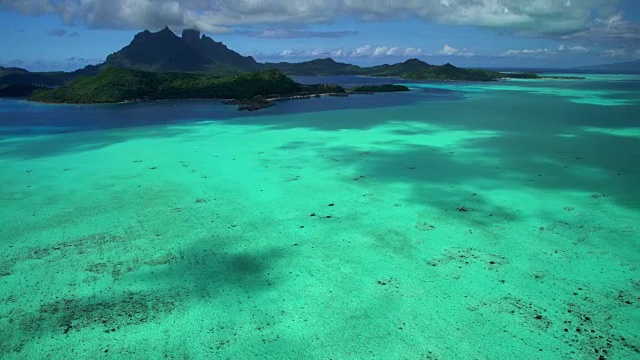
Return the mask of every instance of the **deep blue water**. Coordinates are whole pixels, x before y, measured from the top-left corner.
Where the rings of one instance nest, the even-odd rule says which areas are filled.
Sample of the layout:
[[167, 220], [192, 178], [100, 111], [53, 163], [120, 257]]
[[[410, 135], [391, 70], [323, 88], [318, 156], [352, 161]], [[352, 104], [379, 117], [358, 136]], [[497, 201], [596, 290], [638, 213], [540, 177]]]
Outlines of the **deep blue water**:
[[[477, 83], [430, 82], [410, 81], [401, 79], [348, 76], [320, 76], [316, 77], [293, 77], [296, 81], [307, 84], [322, 83], [334, 83], [345, 87], [369, 84], [405, 84], [409, 83], [431, 84], [435, 87], [412, 88], [410, 93], [391, 93], [368, 95], [353, 95], [347, 98], [337, 97], [325, 97], [281, 102], [277, 106], [250, 113], [237, 111], [236, 107], [221, 104], [219, 100], [188, 100], [106, 105], [53, 105], [28, 102], [24, 100], [0, 99], [0, 136], [30, 135], [84, 131], [103, 129], [131, 127], [203, 121], [227, 121], [249, 116], [256, 118], [281, 114], [298, 114], [347, 109], [361, 109], [395, 107], [425, 102], [460, 101], [467, 97], [463, 87]], [[640, 76], [626, 76], [611, 80], [545, 81], [509, 82], [509, 85], [546, 88], [551, 87], [560, 90], [587, 90], [611, 92], [617, 97], [633, 100], [640, 86]], [[502, 84], [506, 83], [505, 82], [479, 83], [483, 85]]]
[[[104, 129], [167, 124], [211, 120], [230, 120], [241, 117], [314, 112], [330, 110], [397, 106], [426, 101], [445, 101], [460, 100], [464, 98], [462, 92], [444, 89], [421, 89], [406, 93], [381, 94], [367, 95], [353, 95], [348, 98], [336, 97], [327, 97], [299, 100], [284, 101], [273, 107], [250, 113], [237, 111], [235, 106], [223, 105], [219, 100], [187, 100], [105, 105], [57, 105], [33, 103], [24, 100], [2, 99], [0, 103], [0, 136], [74, 132]], [[369, 78], [350, 76], [338, 77], [296, 77], [295, 80], [304, 83], [335, 83], [346, 86], [370, 84], [406, 83], [406, 80]]]

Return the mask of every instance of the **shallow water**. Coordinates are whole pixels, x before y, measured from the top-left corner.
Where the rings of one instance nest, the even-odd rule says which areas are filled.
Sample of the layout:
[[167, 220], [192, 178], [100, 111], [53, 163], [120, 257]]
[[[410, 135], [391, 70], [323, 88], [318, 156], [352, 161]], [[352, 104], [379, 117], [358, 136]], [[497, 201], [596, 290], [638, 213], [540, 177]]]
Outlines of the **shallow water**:
[[[0, 251], [0, 356], [14, 359], [70, 356], [132, 358], [320, 358], [487, 359], [520, 357], [531, 359], [628, 359], [640, 357], [640, 269], [640, 79], [629, 75], [597, 75], [581, 81], [553, 80], [486, 83], [410, 83], [413, 92], [290, 101], [250, 115], [209, 100], [102, 106], [50, 106], [11, 100], [0, 100]], [[345, 78], [344, 83], [380, 81]]]

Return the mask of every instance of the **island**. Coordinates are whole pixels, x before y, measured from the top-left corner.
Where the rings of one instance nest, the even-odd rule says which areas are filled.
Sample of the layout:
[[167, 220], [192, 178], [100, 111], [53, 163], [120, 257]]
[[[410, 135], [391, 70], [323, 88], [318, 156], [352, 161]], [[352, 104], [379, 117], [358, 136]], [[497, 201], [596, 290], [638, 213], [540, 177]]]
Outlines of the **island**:
[[201, 74], [172, 72], [168, 73], [161, 73], [119, 68], [107, 68], [96, 75], [80, 78], [64, 86], [48, 89], [37, 87], [25, 87], [25, 92], [30, 93], [27, 100], [50, 103], [93, 104], [118, 103], [180, 99], [222, 99], [224, 104], [239, 106], [238, 110], [253, 111], [273, 106], [279, 101], [303, 99], [325, 95], [334, 96], [348, 96], [348, 94], [367, 94], [379, 92], [393, 92], [410, 91], [406, 86], [389, 84], [358, 86], [346, 89], [338, 85], [328, 84], [299, 84], [278, 70], [266, 70], [242, 74], [235, 76], [220, 76]]
[[506, 79], [546, 79], [569, 80], [584, 80], [584, 77], [572, 76], [545, 75], [540, 75], [535, 73], [527, 72], [522, 73], [518, 72], [501, 72], [502, 77]]
[[352, 64], [337, 62], [331, 58], [319, 59], [296, 63], [260, 63], [250, 56], [244, 56], [194, 29], [185, 29], [180, 37], [167, 27], [155, 33], [146, 30], [138, 33], [128, 45], [106, 57], [104, 62], [70, 72], [32, 72], [19, 68], [0, 67], [0, 84], [7, 84], [55, 87], [68, 84], [77, 79], [96, 75], [107, 68], [121, 68], [158, 73], [189, 73], [222, 77], [228, 77], [252, 72], [268, 70], [277, 70], [287, 75], [298, 76], [336, 76], [343, 75], [400, 78], [408, 80], [443, 81], [495, 81], [506, 78], [552, 78], [550, 77], [533, 77], [537, 74], [506, 73], [489, 70], [460, 68], [448, 63], [443, 65], [433, 65], [416, 58], [410, 59], [400, 63], [364, 67]]
[[386, 84], [382, 85], [371, 85], [355, 86], [347, 89], [347, 93], [360, 94], [371, 94], [381, 92], [402, 92], [411, 91], [408, 87], [401, 85]]
[[278, 70], [266, 70], [242, 74], [235, 76], [221, 76], [202, 74], [169, 72], [171, 73], [161, 73], [119, 68], [107, 68], [96, 75], [79, 78], [66, 85], [57, 88], [36, 90], [28, 96], [28, 100], [49, 103], [93, 104], [106, 103], [115, 103], [177, 99], [226, 99], [225, 103], [238, 105], [240, 110], [254, 110], [271, 106], [277, 101], [308, 97], [318, 94], [345, 93], [345, 89], [337, 85], [325, 84], [307, 85], [297, 83]]
[[295, 82], [288, 76], [297, 75], [313, 76], [324, 75], [344, 75], [424, 81], [465, 81], [484, 82], [505, 79], [578, 79], [577, 77], [545, 76], [532, 73], [500, 72], [489, 70], [460, 68], [448, 63], [443, 65], [434, 65], [415, 58], [399, 63], [365, 67], [339, 62], [329, 58], [297, 63], [260, 63], [250, 56], [243, 56], [196, 30], [186, 28], [179, 37], [166, 26], [163, 30], [154, 33], [146, 30], [137, 34], [128, 45], [108, 56], [103, 63], [89, 66], [70, 72], [31, 72], [22, 68], [0, 67], [0, 97], [25, 97], [29, 100], [50, 103], [63, 103], [86, 104], [202, 98], [207, 99], [222, 99], [227, 104], [237, 105], [239, 110], [251, 111], [273, 106], [279, 101], [310, 98], [325, 95], [341, 97], [357, 94], [409, 91], [407, 87], [400, 85], [365, 85], [345, 89], [337, 85], [327, 84], [306, 85]]

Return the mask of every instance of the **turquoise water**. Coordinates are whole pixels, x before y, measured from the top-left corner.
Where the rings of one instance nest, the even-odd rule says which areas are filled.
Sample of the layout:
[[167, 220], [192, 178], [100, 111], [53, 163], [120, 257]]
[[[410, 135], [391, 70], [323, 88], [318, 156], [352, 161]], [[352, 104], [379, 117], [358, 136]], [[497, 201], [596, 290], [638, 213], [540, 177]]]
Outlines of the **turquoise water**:
[[[505, 358], [546, 359], [638, 359], [640, 334], [640, 79], [629, 75], [589, 75], [586, 80], [507, 81], [494, 83], [410, 83], [411, 93], [290, 101], [251, 115], [214, 102], [193, 101], [107, 106], [50, 106], [5, 99], [0, 101], [0, 298], [0, 353], [3, 358], [84, 357], [144, 358], [282, 358], [487, 359]], [[345, 77], [344, 82], [380, 81]]]

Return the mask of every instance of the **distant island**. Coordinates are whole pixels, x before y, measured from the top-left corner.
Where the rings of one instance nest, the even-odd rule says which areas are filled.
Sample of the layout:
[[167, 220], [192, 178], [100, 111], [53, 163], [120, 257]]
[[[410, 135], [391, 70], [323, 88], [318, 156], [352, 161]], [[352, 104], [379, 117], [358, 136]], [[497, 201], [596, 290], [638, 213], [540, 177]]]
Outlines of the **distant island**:
[[384, 84], [386, 85], [371, 85], [357, 86], [347, 89], [347, 92], [357, 94], [369, 93], [386, 92], [400, 92], [411, 91], [408, 87], [401, 85]]
[[549, 79], [572, 80], [584, 80], [584, 77], [576, 76], [570, 76], [548, 75], [537, 75], [539, 74], [524, 72], [526, 73], [516, 72], [503, 72], [501, 73], [505, 78], [518, 79]]
[[504, 73], [480, 69], [466, 69], [447, 64], [440, 66], [432, 65], [418, 59], [410, 59], [401, 63], [365, 67], [337, 62], [329, 58], [297, 63], [259, 63], [251, 57], [243, 56], [195, 30], [184, 30], [180, 38], [167, 27], [154, 33], [145, 30], [137, 34], [129, 45], [108, 56], [102, 64], [93, 65], [71, 72], [31, 72], [24, 69], [0, 67], [0, 97], [26, 97], [30, 100], [43, 102], [88, 104], [171, 99], [207, 98], [226, 99], [226, 103], [237, 105], [243, 110], [252, 110], [272, 106], [278, 100], [316, 96], [322, 94], [346, 96], [350, 93], [362, 94], [380, 92], [410, 91], [406, 87], [397, 85], [365, 86], [345, 89], [337, 85], [302, 85], [292, 80], [286, 75], [349, 75], [397, 78], [410, 80], [445, 81], [494, 81], [506, 78], [537, 79], [546, 77], [527, 73]]
[[578, 70], [601, 71], [603, 72], [606, 71], [620, 72], [629, 73], [640, 73], [640, 59], [633, 61], [623, 62], [604, 64], [588, 66], [584, 66], [576, 68]]
[[501, 73], [493, 71], [478, 69], [465, 69], [456, 67], [450, 64], [446, 64], [441, 66], [432, 65], [418, 59], [410, 59], [404, 62], [390, 65], [388, 64], [369, 67], [362, 67], [355, 65], [340, 63], [330, 58], [298, 63], [266, 63], [265, 66], [281, 70], [289, 75], [306, 76], [329, 75], [352, 75], [376, 77], [390, 77], [411, 80], [456, 81], [494, 81], [503, 77]]

